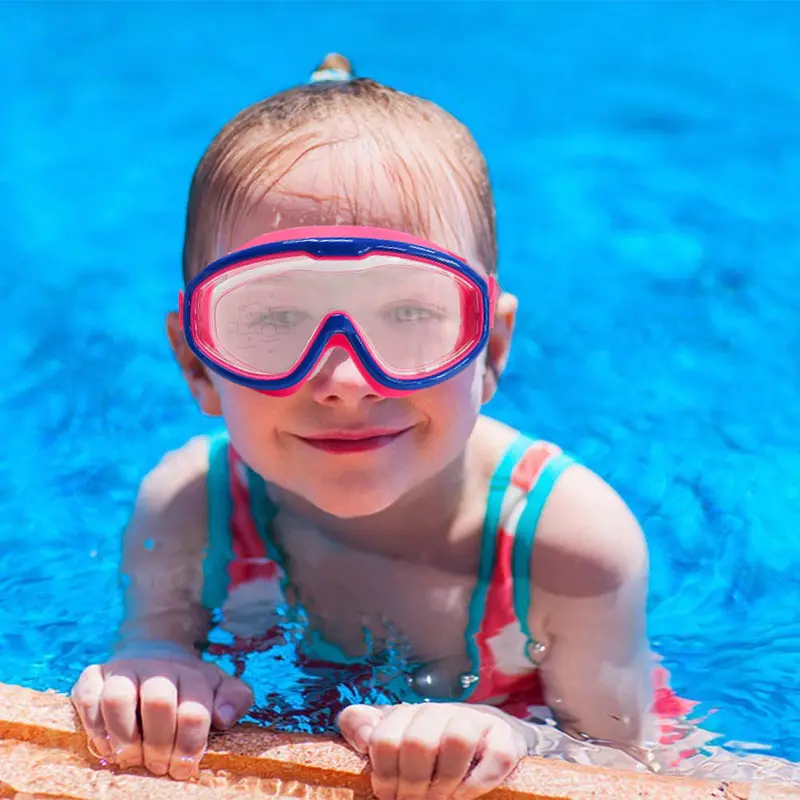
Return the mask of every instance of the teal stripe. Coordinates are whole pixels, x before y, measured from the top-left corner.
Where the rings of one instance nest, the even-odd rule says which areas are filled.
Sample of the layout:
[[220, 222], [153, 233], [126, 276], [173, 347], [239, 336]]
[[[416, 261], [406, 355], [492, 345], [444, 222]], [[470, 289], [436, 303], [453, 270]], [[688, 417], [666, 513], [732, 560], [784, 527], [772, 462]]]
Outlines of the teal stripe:
[[[497, 533], [499, 528], [503, 502], [510, 483], [513, 470], [533, 441], [520, 434], [511, 445], [495, 470], [490, 481], [486, 512], [483, 526], [479, 569], [477, 581], [470, 603], [468, 623], [465, 635], [467, 652], [472, 664], [471, 670], [474, 675], [479, 667], [480, 656], [476, 640], [485, 612], [486, 599], [494, 567]], [[464, 703], [477, 687], [477, 681], [464, 688], [460, 701]]]
[[228, 580], [227, 567], [233, 557], [230, 524], [232, 512], [232, 501], [230, 492], [228, 460], [228, 440], [227, 430], [209, 437], [209, 456], [207, 476], [208, 528], [208, 539], [206, 552], [203, 564], [203, 574], [202, 603], [209, 610], [220, 608], [227, 598]]
[[273, 522], [278, 510], [269, 497], [265, 480], [256, 472], [248, 468], [248, 484], [251, 512], [259, 534], [265, 545], [267, 556], [280, 567], [280, 585], [285, 599], [289, 583], [285, 554], [273, 539], [272, 532]]
[[532, 551], [536, 529], [545, 504], [556, 482], [566, 469], [576, 463], [571, 456], [562, 453], [549, 460], [528, 495], [525, 507], [518, 521], [515, 533], [512, 554], [513, 595], [516, 614], [522, 630], [526, 638], [526, 647], [533, 640], [528, 623], [528, 614], [530, 605], [531, 583], [531, 569]]
[[534, 441], [528, 437], [520, 434], [511, 445], [492, 476], [490, 482], [486, 513], [484, 523], [484, 537], [483, 541], [484, 549], [489, 548], [494, 550], [496, 532], [499, 528], [504, 498], [511, 481], [512, 474], [514, 469]]

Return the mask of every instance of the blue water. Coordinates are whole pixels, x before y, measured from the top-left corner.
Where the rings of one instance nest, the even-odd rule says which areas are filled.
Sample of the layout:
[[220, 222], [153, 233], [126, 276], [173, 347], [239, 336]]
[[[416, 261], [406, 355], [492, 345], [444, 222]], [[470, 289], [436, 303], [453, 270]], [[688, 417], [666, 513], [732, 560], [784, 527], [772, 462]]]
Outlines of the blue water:
[[138, 479], [163, 452], [208, 427], [191, 403], [167, 350], [162, 318], [178, 292], [184, 204], [192, 168], [215, 131], [241, 107], [304, 78], [324, 53], [335, 48], [349, 55], [362, 73], [438, 101], [469, 124], [487, 154], [497, 193], [503, 283], [520, 295], [523, 308], [512, 365], [493, 413], [572, 450], [617, 487], [643, 521], [652, 549], [651, 635], [681, 694], [717, 711], [705, 725], [727, 740], [769, 744], [775, 754], [800, 761], [800, 536], [800, 46], [800, 5], [793, 3], [468, 3], [228, 4], [5, 3], [0, 5], [0, 202], [2, 330], [0, 410], [4, 447], [0, 457], [0, 681], [66, 690], [85, 663], [105, 655], [120, 611], [116, 583], [119, 538]]

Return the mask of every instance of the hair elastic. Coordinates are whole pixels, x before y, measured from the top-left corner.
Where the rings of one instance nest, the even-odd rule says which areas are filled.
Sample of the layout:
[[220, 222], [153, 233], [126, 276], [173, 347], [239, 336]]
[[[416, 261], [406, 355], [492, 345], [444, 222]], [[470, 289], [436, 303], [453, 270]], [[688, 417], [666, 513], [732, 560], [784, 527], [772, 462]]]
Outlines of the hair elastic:
[[353, 69], [348, 60], [337, 53], [329, 53], [322, 62], [311, 74], [311, 76], [308, 80], [309, 83], [348, 83], [354, 78]]
[[326, 82], [350, 82], [354, 77], [350, 71], [339, 67], [324, 67], [316, 70], [312, 73], [308, 82], [310, 84], [314, 84]]

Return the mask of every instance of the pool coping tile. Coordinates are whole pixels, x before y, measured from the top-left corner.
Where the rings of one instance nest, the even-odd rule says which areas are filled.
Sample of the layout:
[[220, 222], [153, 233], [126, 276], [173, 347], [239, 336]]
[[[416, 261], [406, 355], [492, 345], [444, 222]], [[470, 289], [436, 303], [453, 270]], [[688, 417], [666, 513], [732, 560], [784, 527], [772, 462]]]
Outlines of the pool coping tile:
[[[271, 732], [251, 724], [242, 724], [225, 733], [212, 733], [197, 782], [182, 783], [150, 775], [141, 770], [121, 770], [101, 764], [90, 754], [69, 698], [53, 691], [42, 692], [0, 683], [0, 798], [79, 800], [142, 798], [149, 800], [235, 798], [293, 797], [314, 800], [359, 800], [371, 797], [367, 761], [336, 737]], [[800, 787], [699, 780], [578, 765], [554, 759], [533, 757], [525, 758], [503, 785], [485, 796], [494, 800], [623, 800], [630, 797], [645, 800], [800, 800]]]

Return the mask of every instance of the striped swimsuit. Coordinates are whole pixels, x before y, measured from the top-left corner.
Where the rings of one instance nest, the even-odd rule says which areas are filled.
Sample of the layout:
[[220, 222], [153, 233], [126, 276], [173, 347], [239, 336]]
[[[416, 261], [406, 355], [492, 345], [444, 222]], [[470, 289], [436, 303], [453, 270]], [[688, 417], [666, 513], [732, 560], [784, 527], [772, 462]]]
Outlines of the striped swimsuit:
[[[535, 660], [537, 645], [528, 627], [531, 551], [539, 518], [556, 480], [575, 461], [553, 444], [519, 435], [507, 450], [491, 478], [483, 529], [478, 579], [471, 598], [465, 644], [473, 667], [457, 701], [492, 704], [521, 719], [542, 712], [545, 702]], [[225, 433], [211, 438], [208, 477], [209, 515], [209, 544], [204, 565], [203, 603], [208, 609], [224, 609], [235, 594], [246, 598], [249, 593], [267, 597], [276, 606], [283, 602], [288, 581], [281, 554], [271, 538], [271, 526], [277, 510], [269, 499], [264, 480], [244, 464]], [[661, 672], [656, 674], [656, 703], [664, 712], [681, 711]]]

